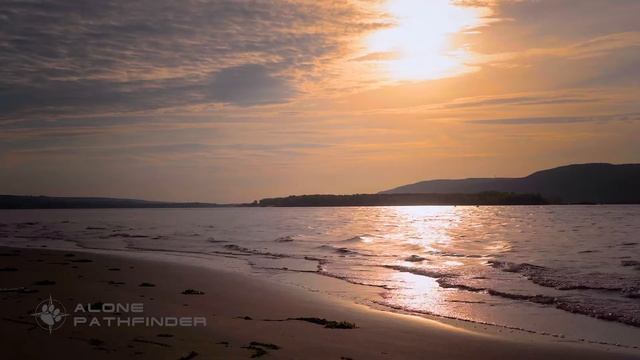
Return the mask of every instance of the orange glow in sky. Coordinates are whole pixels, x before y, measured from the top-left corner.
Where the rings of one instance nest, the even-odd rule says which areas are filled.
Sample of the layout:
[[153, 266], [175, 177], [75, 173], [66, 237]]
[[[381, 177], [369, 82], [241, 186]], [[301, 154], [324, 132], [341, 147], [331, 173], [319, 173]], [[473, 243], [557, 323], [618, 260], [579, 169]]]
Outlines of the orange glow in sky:
[[372, 193], [424, 180], [475, 177], [518, 177], [563, 164], [597, 162], [640, 163], [640, 21], [640, 1], [560, 0], [363, 0], [321, 1], [299, 0], [247, 1], [228, 0], [177, 2], [172, 0], [93, 2], [59, 7], [57, 0], [40, 0], [26, 5], [21, 2], [3, 2], [0, 50], [0, 185], [1, 193], [68, 196], [100, 196], [182, 201], [237, 202], [294, 194]]

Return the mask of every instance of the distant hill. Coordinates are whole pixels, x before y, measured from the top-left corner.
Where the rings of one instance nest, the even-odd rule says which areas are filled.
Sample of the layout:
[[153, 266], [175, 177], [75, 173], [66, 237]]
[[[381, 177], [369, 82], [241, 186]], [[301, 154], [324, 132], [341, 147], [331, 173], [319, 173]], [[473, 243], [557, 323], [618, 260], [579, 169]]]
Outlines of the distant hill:
[[538, 195], [491, 192], [468, 194], [364, 194], [342, 195], [304, 195], [262, 199], [256, 205], [266, 207], [315, 207], [338, 206], [399, 206], [422, 205], [540, 205], [547, 204], [546, 200]]
[[402, 186], [375, 194], [333, 195], [306, 195], [264, 199], [250, 204], [223, 204], [192, 202], [168, 202], [96, 197], [65, 197], [0, 195], [0, 209], [50, 209], [115, 208], [204, 208], [238, 206], [387, 206], [400, 205], [515, 205], [561, 203], [628, 204], [640, 204], [640, 164], [627, 164], [617, 165], [600, 163], [570, 165], [539, 171], [523, 178], [475, 178], [452, 180], [433, 180]]
[[566, 203], [640, 204], [640, 164], [626, 164], [618, 165], [603, 163], [569, 165], [536, 172], [528, 176], [520, 178], [475, 178], [452, 180], [430, 180], [402, 186], [389, 190], [380, 192], [380, 194], [456, 193], [475, 193], [488, 191], [539, 194], [543, 197], [553, 202]]
[[49, 209], [82, 208], [196, 208], [215, 207], [226, 206], [217, 204], [192, 202], [186, 203], [160, 202], [158, 201], [150, 201], [131, 199], [105, 198], [95, 197], [60, 197], [38, 196], [0, 195], [0, 209]]

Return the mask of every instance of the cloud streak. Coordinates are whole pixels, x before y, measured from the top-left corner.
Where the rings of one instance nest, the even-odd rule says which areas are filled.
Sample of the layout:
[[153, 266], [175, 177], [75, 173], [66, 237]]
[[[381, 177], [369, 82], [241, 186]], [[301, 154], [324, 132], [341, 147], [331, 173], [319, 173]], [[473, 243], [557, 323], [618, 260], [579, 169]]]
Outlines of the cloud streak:
[[574, 123], [597, 122], [630, 121], [640, 121], [640, 113], [628, 113], [626, 114], [589, 115], [585, 116], [566, 116], [544, 117], [530, 117], [514, 118], [494, 119], [476, 120], [468, 121], [468, 123], [490, 125], [529, 125], [552, 124], [569, 124]]
[[8, 119], [37, 115], [58, 116], [81, 113], [92, 114], [112, 111], [127, 112], [203, 104], [227, 104], [247, 106], [285, 102], [296, 95], [296, 77], [322, 70], [320, 64], [330, 62], [346, 52], [353, 38], [384, 25], [355, 3], [330, 3], [298, 1], [239, 1], [225, 0], [203, 1], [181, 1], [157, 0], [136, 2], [109, 0], [94, 2], [75, 0], [47, 0], [31, 2], [9, 0], [0, 3], [0, 17], [4, 20], [0, 32], [0, 100], [1, 118]]

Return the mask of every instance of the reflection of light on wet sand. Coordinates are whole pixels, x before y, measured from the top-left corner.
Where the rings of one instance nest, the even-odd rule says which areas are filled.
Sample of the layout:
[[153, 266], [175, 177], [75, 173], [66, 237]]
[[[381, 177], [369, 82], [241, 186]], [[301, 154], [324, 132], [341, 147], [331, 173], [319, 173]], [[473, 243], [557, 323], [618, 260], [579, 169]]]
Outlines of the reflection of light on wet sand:
[[432, 309], [441, 306], [442, 301], [439, 286], [435, 279], [406, 272], [397, 272], [392, 275], [394, 281], [402, 284], [402, 288], [395, 291], [387, 298], [393, 303], [400, 304], [403, 308], [410, 309]]
[[445, 289], [440, 287], [436, 279], [430, 277], [404, 272], [393, 273], [392, 280], [401, 286], [393, 290], [386, 294], [385, 298], [386, 302], [396, 308], [400, 308], [404, 310], [462, 319], [471, 319], [486, 318], [481, 313], [484, 308], [479, 308], [473, 305], [484, 303], [484, 295], [481, 293], [469, 292], [461, 292], [455, 289]]

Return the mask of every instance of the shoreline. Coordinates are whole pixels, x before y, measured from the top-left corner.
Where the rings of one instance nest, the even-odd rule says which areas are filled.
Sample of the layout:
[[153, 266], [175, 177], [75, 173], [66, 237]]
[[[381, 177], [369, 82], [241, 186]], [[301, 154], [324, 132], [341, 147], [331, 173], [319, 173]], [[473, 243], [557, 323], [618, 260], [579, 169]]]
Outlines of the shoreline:
[[1, 211], [20, 211], [43, 210], [76, 210], [80, 211], [87, 210], [197, 210], [249, 208], [258, 209], [291, 208], [289, 209], [310, 208], [373, 208], [396, 207], [588, 207], [627, 206], [631, 207], [640, 205], [640, 201], [630, 203], [557, 203], [535, 204], [456, 204], [417, 204], [363, 205], [359, 204], [351, 205], [276, 205], [263, 206], [248, 204], [227, 204], [212, 206], [198, 206], [194, 207], [186, 206], [169, 206], [147, 207], [127, 206], [129, 207], [26, 207], [22, 208], [8, 207], [0, 207]]
[[[527, 339], [533, 336], [539, 338], [538, 341], [565, 342], [640, 351], [640, 346], [619, 340], [600, 340], [586, 336], [576, 336], [561, 332], [555, 332], [545, 329], [532, 329], [525, 326], [510, 325], [461, 317], [451, 316], [396, 306], [378, 299], [384, 295], [380, 293], [380, 289], [389, 290], [383, 286], [355, 282], [342, 277], [323, 272], [277, 268], [262, 268], [252, 263], [249, 257], [245, 258], [243, 253], [224, 252], [206, 253], [137, 247], [125, 249], [104, 249], [88, 247], [66, 249], [70, 251], [121, 257], [191, 267], [232, 273], [250, 278], [254, 281], [267, 282], [277, 287], [288, 286], [298, 290], [315, 293], [321, 296], [339, 299], [350, 305], [356, 304], [380, 311], [417, 317], [457, 327], [504, 337], [507, 331], [510, 338], [522, 338]], [[582, 319], [587, 319], [614, 325], [625, 325], [618, 322], [601, 319], [581, 313], [571, 313]], [[276, 274], [254, 273], [256, 269], [280, 271]], [[65, 251], [65, 249], [49, 249], [55, 251]], [[40, 249], [32, 246], [23, 249]], [[305, 286], [309, 282], [314, 286]]]
[[[38, 291], [33, 293], [2, 292], [3, 305], [0, 335], [22, 346], [15, 349], [17, 358], [39, 358], [35, 340], [46, 342], [47, 355], [52, 352], [62, 356], [68, 351], [84, 356], [109, 355], [163, 358], [183, 358], [194, 352], [200, 356], [223, 355], [227, 358], [248, 358], [257, 351], [265, 351], [273, 358], [347, 358], [358, 359], [423, 358], [427, 353], [432, 358], [461, 359], [482, 354], [480, 359], [505, 357], [532, 358], [579, 358], [584, 359], [639, 358], [638, 350], [585, 343], [565, 342], [561, 339], [547, 339], [540, 335], [515, 334], [510, 329], [489, 329], [490, 325], [474, 324], [461, 324], [376, 309], [326, 295], [319, 295], [302, 289], [231, 270], [224, 270], [155, 259], [144, 259], [138, 254], [100, 254], [96, 252], [0, 247], [4, 268], [16, 271], [1, 271], [3, 289], [24, 287]], [[151, 313], [174, 315], [207, 316], [207, 327], [162, 329], [148, 328], [74, 328], [68, 324], [52, 336], [38, 328], [28, 314], [49, 292], [60, 301], [89, 303], [113, 301], [129, 302], [144, 301]], [[332, 329], [313, 323], [310, 319], [354, 323], [357, 329]], [[182, 295], [187, 288], [202, 291], [204, 295]], [[251, 343], [276, 344], [277, 349]], [[157, 337], [163, 332], [171, 332], [172, 337]], [[142, 283], [155, 285], [141, 288]]]

